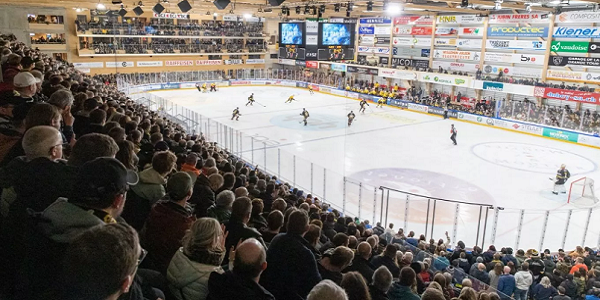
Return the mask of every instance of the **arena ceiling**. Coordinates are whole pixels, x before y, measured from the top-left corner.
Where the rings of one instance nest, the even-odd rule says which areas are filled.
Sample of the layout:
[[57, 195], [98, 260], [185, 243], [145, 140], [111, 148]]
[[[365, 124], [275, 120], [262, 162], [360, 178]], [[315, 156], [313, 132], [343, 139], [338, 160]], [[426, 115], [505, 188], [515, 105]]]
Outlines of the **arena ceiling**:
[[[527, 12], [554, 13], [573, 10], [595, 10], [599, 4], [600, 0], [508, 0], [467, 0], [468, 6], [465, 6], [464, 0], [444, 0], [440, 1], [420, 0], [406, 0], [398, 1], [394, 0], [366, 1], [330, 0], [286, 0], [279, 6], [269, 6], [269, 0], [234, 0], [223, 10], [218, 10], [211, 0], [188, 0], [192, 7], [191, 13], [205, 14], [217, 12], [227, 14], [233, 10], [233, 14], [251, 14], [264, 17], [286, 17], [280, 13], [282, 7], [290, 8], [289, 18], [297, 19], [312, 18], [317, 16], [310, 14], [303, 14], [303, 8], [300, 14], [296, 14], [295, 7], [314, 6], [318, 7], [325, 5], [325, 12], [322, 17], [345, 17], [349, 2], [352, 6], [351, 17], [372, 16], [379, 16], [386, 15], [383, 5], [392, 5], [399, 6], [402, 14], [437, 14], [452, 13], [479, 14], [486, 15], [493, 12], [506, 13], [523, 13]], [[113, 4], [113, 0], [4, 0], [3, 4], [46, 6], [57, 7], [64, 7], [68, 9], [95, 9], [100, 2], [108, 9], [121, 9], [121, 4]], [[181, 0], [124, 0], [122, 4], [124, 8], [130, 10], [142, 3], [145, 11], [150, 11], [156, 3], [160, 3], [170, 12], [176, 13], [180, 12], [177, 4]], [[339, 13], [333, 10], [337, 3], [340, 7]], [[500, 3], [500, 10], [497, 3]]]

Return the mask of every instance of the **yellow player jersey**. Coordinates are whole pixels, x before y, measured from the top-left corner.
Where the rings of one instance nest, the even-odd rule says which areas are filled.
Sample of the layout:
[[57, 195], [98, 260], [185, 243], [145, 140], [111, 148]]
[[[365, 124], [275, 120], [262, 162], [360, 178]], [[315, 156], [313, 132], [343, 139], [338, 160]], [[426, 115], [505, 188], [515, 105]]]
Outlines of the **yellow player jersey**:
[[377, 83], [375, 83], [374, 86], [376, 88], [378, 88], [380, 85]]
[[399, 90], [399, 86], [395, 85], [393, 88], [394, 91], [398, 91]]
[[351, 87], [347, 85], [345, 89], [349, 91], [350, 89], [351, 91]]
[[289, 100], [293, 100], [294, 98], [294, 96], [291, 96], [287, 99]]
[[205, 82], [202, 86], [202, 88], [206, 88], [207, 86], [207, 85]]
[[215, 87], [217, 85], [215, 83], [211, 83], [211, 87]]

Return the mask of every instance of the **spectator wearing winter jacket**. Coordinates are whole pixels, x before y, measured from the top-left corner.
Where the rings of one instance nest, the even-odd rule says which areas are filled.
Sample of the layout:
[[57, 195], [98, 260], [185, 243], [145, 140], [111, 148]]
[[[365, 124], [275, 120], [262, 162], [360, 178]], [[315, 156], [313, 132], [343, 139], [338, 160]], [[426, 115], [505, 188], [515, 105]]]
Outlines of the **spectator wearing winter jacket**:
[[500, 298], [503, 300], [511, 299], [516, 287], [516, 282], [514, 276], [510, 274], [511, 270], [507, 265], [503, 269], [503, 275], [499, 277], [498, 284], [498, 288], [497, 288]]
[[529, 270], [529, 263], [523, 263], [520, 270], [515, 274], [516, 288], [514, 293], [515, 295], [515, 300], [527, 300], [527, 295], [529, 288], [533, 282], [533, 278]]
[[502, 257], [502, 261], [505, 266], [509, 264], [508, 263], [510, 260], [516, 266], [518, 266], [518, 262], [516, 258], [516, 257], [513, 256], [513, 249], [509, 247], [510, 248], [506, 248], [506, 252], [504, 256]]
[[[477, 268], [474, 273], [473, 276], [474, 277], [480, 281], [484, 283], [489, 285], [490, 283], [490, 278], [486, 269], [485, 265], [482, 263], [481, 263], [477, 265]], [[525, 300], [527, 299], [522, 299]]]
[[571, 298], [571, 299], [575, 299], [578, 298], [578, 288], [576, 282], [574, 281], [574, 277], [572, 274], [568, 274], [565, 279], [560, 285], [561, 288], [562, 286], [565, 290], [565, 295]]
[[557, 289], [558, 295], [555, 296], [551, 299], [554, 300], [571, 300], [571, 297], [567, 296], [565, 293], [565, 287], [561, 286], [560, 285]]
[[553, 297], [557, 295], [557, 293], [556, 289], [552, 286], [549, 278], [548, 277], [544, 277], [540, 280], [542, 281], [536, 285], [532, 290], [532, 296], [534, 300], [549, 300], [553, 298]]

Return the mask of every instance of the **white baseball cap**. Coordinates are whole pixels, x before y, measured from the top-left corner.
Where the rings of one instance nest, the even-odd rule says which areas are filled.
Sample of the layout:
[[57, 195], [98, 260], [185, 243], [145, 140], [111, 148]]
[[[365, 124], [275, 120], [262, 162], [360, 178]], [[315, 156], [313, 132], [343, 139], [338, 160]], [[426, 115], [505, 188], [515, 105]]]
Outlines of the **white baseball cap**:
[[41, 80], [35, 77], [29, 72], [20, 72], [14, 77], [13, 84], [16, 87], [27, 87], [41, 82]]

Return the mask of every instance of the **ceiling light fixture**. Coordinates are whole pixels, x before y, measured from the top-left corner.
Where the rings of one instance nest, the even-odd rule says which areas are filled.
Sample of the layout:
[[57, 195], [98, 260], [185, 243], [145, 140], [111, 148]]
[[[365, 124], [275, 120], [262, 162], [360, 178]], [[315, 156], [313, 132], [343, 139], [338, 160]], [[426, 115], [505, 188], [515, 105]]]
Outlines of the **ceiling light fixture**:
[[396, 3], [393, 3], [388, 5], [386, 10], [384, 11], [389, 15], [396, 15], [401, 14], [402, 10], [401, 6], [400, 5]]
[[100, 3], [98, 3], [96, 7], [98, 10], [106, 10], [106, 6], [104, 4]]

